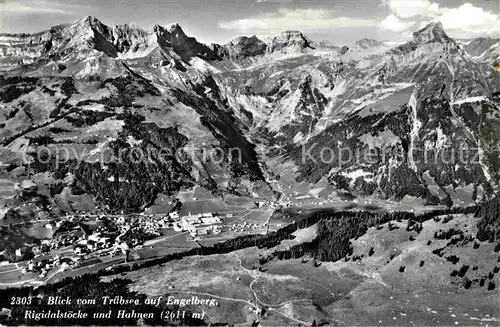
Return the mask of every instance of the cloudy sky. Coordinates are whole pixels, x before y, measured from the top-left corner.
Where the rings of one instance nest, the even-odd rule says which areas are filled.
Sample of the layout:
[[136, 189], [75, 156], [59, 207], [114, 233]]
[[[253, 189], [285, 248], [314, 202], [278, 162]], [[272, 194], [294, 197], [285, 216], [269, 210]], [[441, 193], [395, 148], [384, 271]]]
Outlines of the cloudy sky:
[[0, 0], [0, 33], [35, 32], [45, 30], [54, 25], [71, 22], [88, 15], [94, 16], [109, 25], [135, 23], [147, 30], [156, 24], [164, 25], [175, 22], [179, 23], [188, 35], [194, 36], [202, 42], [212, 42], [225, 43], [235, 36], [246, 35], [268, 36], [276, 34], [284, 30], [299, 30], [316, 40], [326, 39], [338, 44], [346, 44], [365, 37], [381, 40], [401, 40], [410, 37], [411, 33], [433, 20], [441, 21], [447, 33], [453, 37], [467, 38], [481, 36], [500, 37], [500, 0], [494, 0], [331, 0], [199, 0], [61, 0]]

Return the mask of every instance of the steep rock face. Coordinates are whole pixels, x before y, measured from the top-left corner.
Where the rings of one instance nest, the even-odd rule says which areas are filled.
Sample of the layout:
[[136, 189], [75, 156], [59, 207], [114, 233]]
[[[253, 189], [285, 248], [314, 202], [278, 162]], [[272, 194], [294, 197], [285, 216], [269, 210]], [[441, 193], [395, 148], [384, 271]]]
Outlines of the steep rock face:
[[140, 53], [141, 49], [144, 52], [151, 43], [150, 34], [142, 29], [135, 25], [118, 25], [112, 27], [112, 34], [110, 38], [118, 53]]
[[270, 56], [282, 54], [294, 54], [317, 52], [339, 53], [341, 48], [326, 40], [315, 42], [311, 40], [306, 36], [300, 32], [296, 31], [285, 31], [279, 35], [270, 37], [265, 42], [254, 36], [248, 37], [244, 36], [238, 37], [232, 40], [227, 44], [223, 45], [213, 44], [210, 45], [211, 49], [222, 57], [226, 57], [232, 59], [238, 59], [270, 55]]
[[475, 39], [462, 41], [461, 44], [465, 52], [475, 60], [478, 61], [483, 62], [493, 67], [498, 71], [500, 71], [500, 39], [484, 38], [477, 38]]
[[[400, 91], [382, 100], [371, 102], [365, 94], [356, 114], [351, 113], [339, 123], [335, 123], [307, 141], [305, 148], [312, 150], [311, 160], [303, 162], [303, 145], [290, 152], [300, 168], [299, 181], [316, 182], [326, 174], [337, 187], [356, 194], [373, 194], [400, 199], [405, 195], [423, 198], [429, 203], [451, 204], [458, 194], [469, 188], [475, 200], [490, 197], [498, 190], [500, 178], [499, 160], [492, 158], [500, 153], [498, 146], [487, 146], [499, 141], [498, 135], [483, 123], [498, 125], [499, 110], [493, 96], [498, 90], [499, 75], [488, 66], [478, 65], [465, 56], [456, 43], [446, 35], [439, 24], [432, 24], [414, 34], [414, 39], [390, 51], [388, 57], [375, 58], [376, 65], [367, 68], [364, 73], [373, 76], [380, 87], [392, 85], [402, 82], [411, 82], [414, 86]], [[351, 154], [366, 153], [370, 150], [377, 151], [376, 161], [359, 160]], [[326, 161], [319, 160], [324, 143], [327, 149], [333, 149], [335, 156]], [[359, 88], [363, 83], [358, 79], [356, 84]], [[343, 151], [351, 156], [342, 157]]]
[[435, 22], [429, 24], [420, 30], [413, 33], [413, 37], [415, 42], [419, 43], [423, 43], [438, 42], [445, 43], [452, 42], [452, 40], [444, 31], [443, 26], [441, 22]]
[[207, 60], [218, 60], [221, 58], [207, 46], [196, 41], [196, 38], [187, 36], [178, 24], [173, 24], [165, 28], [158, 25], [154, 25], [153, 32], [158, 36], [158, 43], [163, 47], [172, 46], [177, 54], [181, 57], [184, 62], [188, 63], [194, 56]]
[[313, 48], [319, 50], [317, 51], [334, 52], [339, 52], [341, 48], [341, 47], [338, 46], [329, 41], [325, 40], [324, 40], [317, 42], [313, 42], [312, 45]]
[[23, 34], [13, 35], [15, 34], [0, 35], [0, 51], [2, 58], [1, 64], [3, 69], [9, 69], [24, 63], [26, 64], [33, 63], [38, 58], [48, 51], [52, 47], [51, 38], [51, 32], [45, 32], [33, 35]]
[[[286, 125], [282, 125], [277, 136], [277, 140], [281, 143], [287, 143], [291, 141], [299, 139], [313, 132], [315, 127], [322, 115], [328, 103], [328, 99], [323, 94], [314, 83], [311, 75], [306, 75], [300, 82], [295, 91], [289, 91], [289, 95], [285, 96], [282, 102], [283, 114], [290, 116], [285, 118], [280, 115], [275, 116], [269, 126], [276, 129], [276, 123], [283, 123], [283, 119], [290, 118], [290, 123]], [[285, 88], [281, 88], [280, 92], [284, 92]]]
[[297, 52], [301, 52], [307, 49], [313, 49], [312, 41], [300, 32], [298, 31], [284, 31], [279, 36], [271, 37], [267, 42], [268, 53], [276, 52], [289, 53]]
[[464, 49], [469, 55], [474, 57], [478, 57], [485, 53], [488, 50], [494, 46], [499, 44], [500, 40], [499, 39], [485, 38], [475, 38], [477, 39], [470, 40], [465, 44]]
[[118, 26], [111, 28], [103, 24], [95, 18], [89, 16], [70, 25], [61, 25], [52, 28], [48, 31], [32, 35], [21, 34], [17, 35], [2, 35], [2, 63], [8, 56], [19, 58], [22, 64], [29, 64], [29, 61], [22, 61], [26, 58], [35, 58], [38, 60], [46, 56], [53, 59], [61, 58], [78, 54], [83, 55], [94, 50], [102, 52], [111, 57], [116, 57], [119, 52], [126, 52], [132, 48], [138, 49], [147, 47], [147, 33], [139, 28], [126, 25]]
[[225, 46], [230, 57], [235, 58], [246, 57], [257, 56], [265, 54], [267, 48], [266, 44], [255, 36], [249, 37], [242, 36], [234, 39]]
[[372, 48], [376, 48], [385, 47], [384, 43], [373, 39], [366, 38], [358, 41], [354, 43], [355, 47], [356, 47], [360, 49], [365, 50]]
[[[173, 49], [175, 54], [187, 63], [195, 56], [206, 60], [217, 60], [221, 58], [206, 45], [197, 42], [195, 38], [186, 36], [179, 24], [173, 24], [165, 28], [158, 25], [154, 26], [153, 31], [145, 31], [134, 25], [121, 25], [110, 27], [104, 24], [97, 19], [89, 16], [70, 25], [57, 26], [45, 32], [31, 35], [22, 34], [16, 35], [0, 35], [1, 42], [0, 47], [0, 69], [6, 70], [28, 65], [38, 62], [59, 62], [63, 65], [70, 61], [83, 61], [92, 57], [106, 56], [111, 58], [132, 59], [145, 56], [156, 48]], [[170, 61], [177, 58], [169, 58]]]
[[[157, 26], [151, 33], [130, 25], [108, 27], [93, 18], [86, 18], [71, 25], [58, 27], [58, 32], [50, 31], [40, 35], [23, 36], [23, 43], [14, 49], [20, 58], [33, 57], [33, 62], [13, 65], [7, 76], [0, 79], [0, 121], [2, 127], [0, 131], [2, 162], [6, 161], [22, 169], [25, 148], [30, 153], [45, 145], [56, 151], [70, 147], [77, 158], [55, 164], [53, 160], [45, 164], [25, 154], [32, 165], [33, 173], [52, 173], [54, 181], [80, 193], [86, 193], [96, 200], [112, 207], [136, 211], [152, 204], [158, 194], [172, 195], [182, 187], [201, 185], [220, 195], [226, 192], [248, 195], [252, 186], [261, 185], [262, 177], [253, 146], [244, 136], [242, 125], [220, 97], [217, 85], [211, 76], [190, 65], [195, 57], [201, 62], [220, 58], [206, 46], [187, 36], [177, 24], [165, 27]], [[133, 149], [143, 153], [152, 153], [150, 161], [136, 165], [127, 157], [117, 163], [108, 160], [109, 154], [128, 153]], [[209, 153], [215, 148], [224, 150], [211, 161], [198, 160], [198, 152], [192, 154], [188, 149], [201, 151], [200, 158], [213, 158]], [[37, 38], [57, 45], [48, 50], [31, 41]], [[17, 77], [19, 67], [32, 75], [45, 77]], [[64, 66], [62, 70], [45, 74], [54, 63]], [[233, 148], [241, 149], [242, 159], [229, 152]], [[92, 153], [79, 152], [82, 146], [92, 148]], [[74, 132], [80, 133], [77, 141], [67, 137]], [[158, 155], [159, 148], [164, 151], [163, 156]], [[268, 188], [262, 183], [264, 193]], [[106, 163], [104, 168], [99, 160]]]

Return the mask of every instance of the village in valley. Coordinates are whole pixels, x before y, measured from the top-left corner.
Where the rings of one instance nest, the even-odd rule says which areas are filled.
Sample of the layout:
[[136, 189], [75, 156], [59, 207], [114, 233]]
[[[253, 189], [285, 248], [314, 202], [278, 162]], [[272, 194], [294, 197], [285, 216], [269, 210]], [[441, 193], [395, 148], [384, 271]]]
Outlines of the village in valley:
[[[36, 215], [30, 219], [4, 225], [3, 228], [18, 229], [21, 235], [37, 234], [37, 237], [17, 239], [10, 248], [1, 252], [0, 265], [0, 288], [28, 285], [39, 285], [56, 282], [66, 277], [77, 276], [119, 266], [138, 264], [174, 253], [179, 253], [195, 248], [206, 247], [245, 235], [266, 234], [294, 222], [290, 218], [276, 213], [285, 210], [295, 210], [299, 215], [304, 210], [318, 208], [348, 208], [353, 205], [361, 208], [378, 204], [371, 198], [350, 200], [331, 196], [329, 187], [298, 191], [283, 185], [283, 191], [277, 198], [261, 197], [236, 197], [228, 195], [223, 198], [216, 197], [203, 187], [195, 187], [178, 193], [175, 197], [159, 196], [155, 203], [138, 213], [111, 210], [109, 206], [88, 200], [78, 202], [80, 207], [74, 207], [69, 199], [59, 198], [58, 203], [63, 207], [68, 203], [66, 212], [60, 215], [44, 211], [39, 208], [35, 196], [24, 208], [43, 215]], [[44, 183], [19, 183], [18, 188], [21, 194], [43, 193]], [[384, 203], [384, 207], [391, 207], [394, 203]], [[58, 209], [48, 205], [47, 210]]]
[[[174, 252], [181, 252], [193, 247], [206, 246], [241, 235], [259, 233], [263, 234], [282, 226], [277, 224], [270, 228], [270, 216], [278, 204], [267, 201], [255, 202], [237, 207], [215, 211], [200, 212], [204, 202], [213, 201], [209, 198], [199, 199], [195, 197], [186, 203], [195, 213], [187, 212], [179, 207], [171, 206], [168, 212], [160, 213], [147, 211], [134, 214], [110, 211], [107, 206], [95, 206], [93, 210], [79, 210], [50, 220], [40, 219], [27, 223], [51, 232], [44, 238], [36, 240], [36, 244], [29, 246], [20, 246], [13, 250], [13, 259], [0, 262], [1, 287], [29, 285], [41, 285], [49, 282], [54, 282], [68, 276], [75, 276], [102, 269], [110, 269], [116, 265], [130, 264], [137, 261], [143, 261]], [[169, 205], [177, 202], [170, 200]]]
[[[224, 199], [215, 197], [202, 187], [196, 187], [178, 194], [179, 198], [160, 198], [155, 204], [138, 213], [115, 212], [107, 206], [94, 203], [86, 208], [81, 208], [57, 217], [38, 216], [34, 220], [9, 225], [26, 231], [36, 230], [40, 237], [26, 241], [18, 242], [16, 248], [10, 249], [12, 255], [6, 256], [6, 250], [2, 252], [4, 258], [0, 263], [1, 287], [36, 285], [57, 281], [69, 276], [75, 276], [116, 266], [151, 260], [158, 257], [199, 247], [208, 246], [244, 235], [265, 234], [292, 223], [290, 219], [276, 218], [276, 210], [295, 207], [310, 208], [345, 207], [350, 202], [326, 196], [321, 189], [300, 193], [290, 191], [282, 194], [275, 200], [260, 198], [239, 199], [228, 196]], [[363, 203], [368, 206], [374, 204], [370, 198]], [[19, 188], [24, 191], [27, 186], [20, 184]], [[355, 205], [362, 205], [361, 201]], [[301, 214], [302, 210], [296, 212]]]

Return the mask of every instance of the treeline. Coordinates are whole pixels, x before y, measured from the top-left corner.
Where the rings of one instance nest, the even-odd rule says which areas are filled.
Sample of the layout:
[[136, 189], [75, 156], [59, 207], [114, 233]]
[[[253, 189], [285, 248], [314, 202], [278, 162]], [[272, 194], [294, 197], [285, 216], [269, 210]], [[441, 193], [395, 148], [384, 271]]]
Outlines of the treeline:
[[481, 241], [487, 241], [491, 242], [500, 240], [500, 197], [495, 198], [486, 202], [479, 206], [478, 216], [482, 218], [480, 220], [478, 223], [478, 229], [476, 237]]
[[50, 135], [46, 134], [42, 134], [34, 137], [27, 137], [30, 143], [30, 145], [43, 146], [47, 146], [51, 144], [96, 144], [100, 141], [94, 138], [93, 139], [81, 140], [77, 142], [73, 140], [56, 140]]
[[73, 94], [78, 93], [78, 92], [75, 86], [74, 79], [71, 77], [66, 77], [59, 87], [64, 96], [64, 98], [57, 99], [56, 103], [56, 107], [52, 111], [49, 116], [51, 119], [60, 115], [62, 109], [70, 109], [71, 107], [68, 103], [69, 99], [71, 98]]
[[178, 260], [190, 256], [201, 255], [224, 254], [246, 248], [255, 246], [259, 248], [271, 248], [279, 245], [281, 241], [294, 238], [293, 234], [298, 228], [298, 226], [303, 226], [307, 227], [315, 223], [315, 218], [311, 217], [303, 221], [299, 224], [292, 224], [273, 232], [263, 235], [246, 235], [207, 247], [193, 248], [187, 251], [174, 253], [152, 259], [144, 262], [138, 263], [133, 262], [119, 266], [115, 266], [111, 269], [98, 271], [98, 274], [104, 276], [117, 274], [122, 272], [131, 271], [163, 264], [173, 260]]
[[[227, 100], [221, 98], [216, 82], [210, 76], [194, 87], [194, 90], [198, 92], [199, 97], [193, 96], [178, 89], [171, 90], [172, 96], [176, 97], [180, 102], [195, 109], [200, 116], [200, 121], [213, 135], [219, 142], [221, 147], [224, 152], [224, 160], [229, 166], [229, 171], [232, 177], [248, 176], [250, 180], [264, 180], [258, 161], [255, 145], [246, 139], [243, 132], [244, 126], [240, 120], [234, 116], [231, 110], [220, 110], [227, 107]], [[214, 92], [214, 97], [218, 98], [217, 102], [214, 101], [204, 93], [204, 87], [210, 87]]]
[[111, 117], [115, 115], [115, 113], [106, 111], [82, 110], [75, 113], [75, 115], [70, 115], [66, 116], [66, 120], [73, 126], [79, 128], [85, 126], [90, 126], [94, 125], [99, 122]]
[[477, 207], [471, 207], [436, 210], [419, 215], [409, 212], [399, 212], [385, 213], [348, 211], [336, 212], [332, 210], [320, 210], [308, 214], [302, 219], [273, 232], [263, 235], [246, 235], [207, 247], [194, 248], [184, 252], [170, 254], [139, 263], [132, 262], [124, 265], [116, 266], [106, 271], [99, 271], [100, 275], [111, 275], [127, 271], [140, 269], [157, 265], [195, 255], [202, 255], [223, 254], [250, 247], [271, 248], [278, 245], [284, 240], [294, 238], [293, 233], [299, 229], [303, 229], [318, 223], [317, 238], [311, 242], [302, 243], [283, 251], [276, 251], [266, 258], [260, 258], [262, 264], [276, 257], [283, 259], [299, 258], [306, 254], [313, 256], [322, 261], [337, 261], [351, 252], [350, 240], [361, 236], [366, 233], [369, 227], [375, 226], [395, 220], [399, 221], [406, 220], [412, 220], [411, 226], [441, 215], [454, 214], [471, 214], [477, 212]]
[[135, 104], [134, 101], [137, 97], [142, 97], [146, 95], [156, 96], [160, 96], [161, 92], [157, 88], [152, 85], [150, 81], [136, 74], [133, 74], [129, 72], [124, 75], [113, 78], [106, 79], [99, 87], [99, 89], [107, 89], [111, 92], [109, 96], [98, 100], [93, 100], [89, 99], [81, 101], [77, 104], [78, 106], [88, 105], [96, 103], [102, 104], [108, 107], [126, 107], [124, 108], [140, 107], [140, 105]]
[[322, 261], [336, 261], [344, 257], [352, 252], [352, 246], [350, 240], [355, 239], [365, 234], [370, 227], [376, 227], [379, 229], [381, 224], [389, 223], [394, 220], [398, 221], [407, 220], [409, 221], [407, 228], [417, 228], [423, 222], [432, 219], [437, 216], [455, 214], [479, 214], [479, 207], [475, 206], [469, 206], [471, 207], [436, 210], [417, 215], [410, 212], [396, 212], [388, 213], [366, 212], [357, 212], [353, 211], [330, 213], [332, 214], [319, 213], [316, 217], [318, 223], [317, 236], [313, 241], [296, 245], [286, 250], [277, 251], [271, 254], [270, 257], [262, 259], [261, 261], [268, 261], [275, 257], [279, 259], [286, 259], [299, 258], [305, 255], [308, 255]]
[[[72, 94], [77, 92], [72, 78], [67, 76], [59, 87], [65, 96], [65, 97], [56, 100], [56, 107], [50, 114], [49, 119], [38, 124], [34, 124], [10, 136], [4, 138], [1, 142], [3, 145], [7, 145], [19, 137], [37, 129], [47, 126], [57, 121], [78, 110], [77, 108], [73, 108], [69, 105], [67, 103]], [[23, 94], [33, 91], [39, 83], [39, 79], [30, 77], [6, 77], [0, 76], [0, 101], [9, 102], [14, 100]], [[20, 108], [17, 108], [10, 112], [8, 118], [12, 118]], [[24, 107], [25, 102], [20, 100], [19, 104]], [[62, 113], [60, 112], [63, 108], [69, 110]], [[47, 88], [41, 90], [47, 92]]]
[[59, 120], [60, 120], [65, 117], [66, 117], [72, 113], [77, 112], [78, 108], [71, 108], [71, 109], [63, 113], [48, 119], [38, 124], [34, 124], [10, 136], [6, 137], [4, 137], [0, 144], [4, 145], [5, 146], [9, 144], [16, 139], [24, 135], [33, 131], [47, 126], [54, 123]]
[[26, 94], [34, 90], [40, 79], [33, 77], [20, 77], [22, 76], [8, 77], [0, 76], [0, 101], [7, 103], [12, 101], [20, 97], [21, 95]]
[[392, 220], [401, 220], [405, 219], [417, 221], [420, 219], [415, 214], [408, 212], [381, 213], [365, 212], [353, 212], [339, 212], [328, 215], [320, 214], [318, 217], [317, 237], [312, 241], [296, 245], [287, 250], [277, 251], [272, 254], [273, 258], [275, 256], [279, 259], [286, 259], [299, 258], [305, 255], [311, 256], [321, 261], [336, 261], [351, 253], [352, 249], [350, 240], [364, 235], [370, 227], [386, 223]]
[[[422, 222], [442, 215], [461, 214], [470, 214], [474, 213], [479, 216], [485, 210], [478, 206], [438, 210], [417, 215], [409, 212], [398, 212], [386, 213], [345, 211], [337, 212], [330, 210], [317, 211], [307, 214], [304, 218], [273, 232], [263, 235], [246, 235], [207, 247], [194, 248], [187, 251], [167, 255], [146, 261], [125, 263], [96, 272], [98, 276], [112, 275], [153, 266], [195, 255], [223, 254], [250, 247], [271, 248], [276, 246], [286, 239], [294, 239], [293, 233], [297, 230], [317, 224], [317, 237], [313, 241], [294, 246], [287, 250], [273, 252], [269, 257], [260, 259], [262, 265], [273, 258], [284, 259], [299, 258], [306, 254], [322, 261], [335, 261], [353, 252], [350, 240], [362, 236], [371, 227], [380, 227], [380, 225], [394, 220], [398, 221], [407, 220], [411, 221], [407, 228], [417, 228]], [[106, 295], [115, 294], [128, 294], [116, 284], [96, 282], [98, 277], [83, 276], [82, 279], [66, 279], [59, 283], [52, 285], [46, 285], [39, 288], [49, 294], [52, 289], [65, 289], [57, 295], [64, 295], [65, 290], [71, 291], [71, 296], [75, 297], [83, 291], [88, 298], [89, 284], [98, 289], [91, 294], [104, 290]], [[10, 289], [3, 292], [2, 300], [8, 298], [8, 294], [22, 294], [29, 289]], [[109, 324], [135, 324], [135, 322], [115, 321]], [[13, 324], [31, 324], [20, 320]], [[46, 324], [54, 325], [59, 322], [52, 321]], [[22, 319], [17, 315], [13, 315], [14, 319]], [[71, 325], [73, 322], [64, 322], [64, 325]], [[87, 324], [97, 324], [90, 320]], [[153, 325], [159, 322], [146, 322]], [[1, 302], [4, 307], [9, 307]]]
[[[345, 169], [340, 169], [329, 177], [329, 182], [339, 189], [343, 189], [355, 195], [367, 196], [378, 190], [387, 197], [393, 196], [397, 200], [409, 195], [421, 198], [429, 205], [441, 204], [452, 207], [453, 203], [449, 194], [441, 199], [431, 193], [421, 175], [426, 170], [439, 186], [447, 185], [474, 184], [473, 200], [480, 184], [484, 189], [484, 193], [488, 195], [495, 194], [489, 183], [485, 178], [480, 165], [473, 161], [478, 152], [472, 149], [463, 151], [461, 139], [454, 141], [444, 148], [440, 149], [432, 148], [425, 151], [413, 151], [414, 161], [419, 162], [418, 173], [414, 172], [408, 163], [410, 159], [409, 135], [411, 127], [407, 122], [412, 109], [405, 105], [398, 110], [388, 114], [375, 113], [364, 117], [352, 115], [341, 121], [330, 126], [321, 133], [313, 137], [304, 145], [294, 145], [283, 137], [275, 139], [287, 146], [286, 156], [295, 162], [299, 168], [299, 175], [297, 181], [317, 182], [330, 171], [332, 167], [345, 168], [362, 166], [364, 171], [381, 177], [377, 183], [362, 177], [350, 178], [343, 176]], [[422, 101], [422, 112], [418, 115], [426, 130], [432, 130], [437, 127], [436, 123], [451, 115], [446, 101], [429, 99], [429, 101]], [[390, 130], [402, 141], [388, 147], [369, 149], [367, 145], [358, 138], [363, 135], [377, 136], [386, 129]], [[485, 152], [489, 166], [493, 167], [491, 171], [498, 171], [499, 163], [495, 139], [490, 137], [493, 141], [491, 149]], [[391, 160], [395, 163], [389, 175], [387, 170], [376, 173], [382, 164]], [[453, 126], [449, 124], [443, 127], [446, 133], [451, 133]], [[455, 168], [456, 161], [449, 158], [462, 158], [460, 167]], [[340, 148], [338, 144], [339, 140], [343, 141]], [[324, 148], [334, 150], [324, 152]], [[439, 119], [429, 119], [435, 116]], [[286, 128], [281, 132], [286, 134]]]
[[[98, 201], [108, 205], [112, 209], [116, 209], [136, 212], [153, 203], [159, 193], [172, 194], [183, 186], [190, 187], [193, 183], [190, 173], [192, 164], [189, 157], [181, 150], [187, 142], [187, 138], [178, 132], [176, 128], [161, 128], [152, 123], [142, 123], [144, 117], [130, 114], [119, 114], [115, 118], [125, 120], [125, 125], [119, 137], [108, 145], [110, 149], [108, 158], [103, 158], [104, 162], [93, 162], [79, 161], [75, 159], [58, 161], [56, 157], [49, 158], [48, 154], [44, 155], [34, 156], [31, 165], [31, 169], [36, 172], [53, 172], [56, 179], [62, 179], [70, 172], [74, 178], [74, 187], [94, 196]], [[126, 141], [129, 136], [142, 141], [138, 144], [133, 146]]]

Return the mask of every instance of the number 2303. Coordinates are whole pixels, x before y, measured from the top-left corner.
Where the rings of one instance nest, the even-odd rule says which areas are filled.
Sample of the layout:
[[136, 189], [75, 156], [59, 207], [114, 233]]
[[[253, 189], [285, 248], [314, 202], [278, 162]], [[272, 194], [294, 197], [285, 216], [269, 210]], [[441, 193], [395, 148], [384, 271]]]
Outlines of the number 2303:
[[30, 297], [11, 297], [11, 301], [10, 304], [13, 305], [30, 305], [32, 302], [32, 298]]

